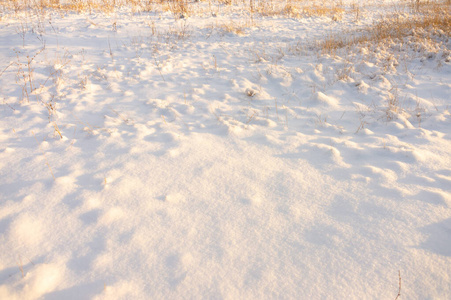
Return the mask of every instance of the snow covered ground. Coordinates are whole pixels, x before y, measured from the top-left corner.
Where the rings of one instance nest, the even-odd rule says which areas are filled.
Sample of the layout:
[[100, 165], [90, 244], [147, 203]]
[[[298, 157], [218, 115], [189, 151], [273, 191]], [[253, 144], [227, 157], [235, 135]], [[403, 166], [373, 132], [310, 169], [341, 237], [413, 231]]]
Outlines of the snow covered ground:
[[[412, 29], [407, 37], [357, 43], [349, 42], [365, 35], [382, 19], [410, 20], [417, 12], [405, 1], [369, 1], [364, 4], [347, 0], [337, 9], [321, 14], [318, 7], [303, 3], [306, 9], [285, 6], [277, 13], [251, 12], [240, 0], [229, 5], [203, 1], [189, 3], [189, 11], [183, 15], [156, 4], [148, 12], [124, 7], [107, 13], [96, 10], [77, 13], [63, 10], [13, 10], [4, 5], [0, 20], [0, 299], [396, 299], [401, 285], [401, 299], [451, 299], [451, 291], [451, 41], [448, 33], [436, 28]], [[336, 41], [345, 41], [342, 49], [327, 44]], [[449, 13], [449, 3], [442, 10]]]

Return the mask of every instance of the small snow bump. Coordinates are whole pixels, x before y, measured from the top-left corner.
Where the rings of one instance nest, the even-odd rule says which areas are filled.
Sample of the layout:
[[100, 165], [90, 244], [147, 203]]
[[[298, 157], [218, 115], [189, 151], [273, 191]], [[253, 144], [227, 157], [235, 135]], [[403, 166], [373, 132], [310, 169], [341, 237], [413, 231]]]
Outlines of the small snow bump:
[[179, 193], [175, 193], [173, 194], [169, 194], [164, 197], [164, 201], [167, 202], [177, 204], [177, 203], [181, 203], [185, 201], [185, 197], [181, 194]]
[[317, 92], [314, 97], [314, 101], [315, 99], [317, 102], [331, 106], [338, 106], [339, 102], [336, 98], [329, 96], [321, 92]]
[[5, 153], [11, 153], [15, 151], [15, 149], [10, 147], [6, 147], [4, 150]]
[[124, 211], [120, 208], [118, 207], [115, 207], [111, 208], [103, 215], [101, 219], [101, 223], [107, 225], [105, 224], [110, 224], [118, 220], [122, 219], [125, 215]]

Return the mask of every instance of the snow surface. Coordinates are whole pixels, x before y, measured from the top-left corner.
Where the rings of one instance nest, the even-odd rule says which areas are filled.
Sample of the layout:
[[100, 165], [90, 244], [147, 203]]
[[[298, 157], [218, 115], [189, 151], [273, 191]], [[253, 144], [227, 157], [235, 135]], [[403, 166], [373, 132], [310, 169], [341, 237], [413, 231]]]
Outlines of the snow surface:
[[324, 37], [359, 33], [386, 9], [379, 5], [363, 7], [359, 21], [347, 14], [335, 22], [330, 16], [290, 17], [282, 15], [250, 17], [238, 7], [219, 5], [209, 9], [207, 2], [199, 2], [191, 16], [176, 19], [170, 11], [133, 13], [127, 8], [110, 13], [79, 13], [48, 11], [43, 21], [23, 12], [3, 11], [0, 26], [0, 237], [0, 299], [261, 299], [280, 298], [303, 299], [395, 299], [399, 290], [399, 270], [402, 280], [401, 299], [451, 299], [451, 118], [449, 110], [451, 90], [450, 41], [439, 36], [428, 44], [391, 41], [378, 45], [360, 45], [326, 54], [317, 46]]

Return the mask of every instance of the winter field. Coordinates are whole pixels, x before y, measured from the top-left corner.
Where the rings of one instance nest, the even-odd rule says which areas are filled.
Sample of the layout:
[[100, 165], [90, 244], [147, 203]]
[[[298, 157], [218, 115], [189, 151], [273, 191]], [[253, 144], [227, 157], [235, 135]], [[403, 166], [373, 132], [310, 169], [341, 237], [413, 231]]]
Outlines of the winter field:
[[74, 2], [2, 0], [0, 16], [0, 299], [451, 299], [451, 1], [302, 0], [98, 1]]

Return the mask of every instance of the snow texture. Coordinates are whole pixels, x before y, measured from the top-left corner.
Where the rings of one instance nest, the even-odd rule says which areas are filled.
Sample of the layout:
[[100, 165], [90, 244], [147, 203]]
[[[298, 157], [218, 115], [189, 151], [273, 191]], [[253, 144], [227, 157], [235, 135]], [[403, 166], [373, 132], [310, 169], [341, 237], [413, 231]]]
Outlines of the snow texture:
[[394, 8], [387, 2], [362, 7], [359, 21], [345, 12], [341, 18], [318, 16], [255, 15], [252, 19], [236, 5], [208, 6], [208, 1], [193, 2], [191, 14], [179, 18], [165, 9], [136, 13], [125, 7], [108, 14], [94, 11], [83, 13], [48, 11], [40, 22], [26, 12], [3, 10], [0, 22], [0, 266], [0, 299], [395, 299], [399, 288], [398, 270], [402, 279], [402, 299], [451, 299], [451, 116], [449, 111], [451, 88], [450, 40], [444, 37], [414, 46], [407, 41], [387, 41], [381, 44], [358, 44], [326, 54], [318, 46], [325, 37], [359, 33], [382, 13]]

